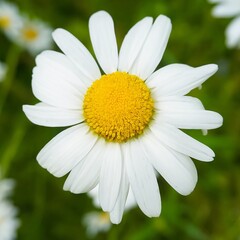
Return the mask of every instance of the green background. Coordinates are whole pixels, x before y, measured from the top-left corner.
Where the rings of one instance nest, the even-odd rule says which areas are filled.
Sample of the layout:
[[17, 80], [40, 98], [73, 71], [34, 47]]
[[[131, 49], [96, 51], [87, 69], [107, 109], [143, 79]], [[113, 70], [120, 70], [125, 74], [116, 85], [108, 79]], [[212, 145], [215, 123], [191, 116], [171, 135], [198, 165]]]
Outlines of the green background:
[[[224, 125], [219, 129], [209, 131], [208, 136], [203, 136], [200, 131], [188, 131], [189, 134], [212, 148], [216, 154], [215, 161], [208, 163], [194, 161], [198, 169], [199, 179], [196, 187], [192, 194], [185, 197], [178, 194], [160, 177], [159, 182], [162, 201], [162, 212], [160, 217], [151, 219], [147, 217], [137, 208], [131, 210], [125, 214], [121, 224], [112, 227], [109, 232], [99, 234], [96, 239], [144, 240], [142, 239], [227, 240], [240, 239], [240, 156], [239, 152], [240, 114], [240, 50], [235, 49], [231, 50], [226, 48], [224, 31], [231, 19], [216, 19], [211, 16], [211, 10], [213, 6], [204, 0], [185, 0], [181, 1], [171, 0], [112, 1], [102, 0], [61, 0], [57, 1], [43, 0], [11, 0], [20, 8], [21, 12], [40, 19], [50, 24], [53, 29], [60, 27], [67, 29], [77, 37], [92, 51], [88, 30], [88, 20], [91, 14], [99, 10], [107, 10], [112, 16], [115, 23], [115, 29], [119, 46], [130, 27], [142, 18], [148, 16], [156, 17], [160, 14], [164, 14], [171, 18], [173, 27], [169, 42], [160, 66], [164, 66], [172, 63], [183, 63], [194, 66], [199, 66], [210, 63], [215, 63], [219, 65], [219, 71], [204, 84], [202, 90], [195, 89], [189, 94], [201, 99], [207, 109], [219, 112], [224, 117]], [[59, 179], [54, 177], [44, 169], [40, 167], [35, 159], [38, 152], [50, 139], [62, 130], [62, 128], [49, 128], [37, 126], [29, 122], [22, 112], [22, 104], [33, 104], [37, 102], [31, 91], [31, 79], [32, 69], [35, 64], [34, 58], [25, 50], [17, 48], [0, 32], [0, 60], [9, 62], [16, 67], [11, 86], [0, 84], [2, 94], [9, 86], [9, 92], [0, 117], [0, 163], [6, 171], [6, 177], [16, 178], [16, 186], [13, 196], [13, 202], [19, 209], [19, 216], [21, 223], [18, 233], [18, 240], [69, 240], [86, 239], [86, 230], [82, 223], [82, 218], [84, 214], [94, 209], [90, 199], [85, 194], [75, 195], [62, 190], [65, 177]]]

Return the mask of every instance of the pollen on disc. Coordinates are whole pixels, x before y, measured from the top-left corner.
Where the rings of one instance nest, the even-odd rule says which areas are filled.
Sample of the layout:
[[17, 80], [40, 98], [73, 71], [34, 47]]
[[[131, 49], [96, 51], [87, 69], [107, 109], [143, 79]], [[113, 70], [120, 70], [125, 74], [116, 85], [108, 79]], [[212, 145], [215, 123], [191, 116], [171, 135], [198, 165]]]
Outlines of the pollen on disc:
[[124, 142], [131, 138], [136, 137], [141, 134], [149, 123], [153, 115], [154, 105], [150, 90], [144, 82], [143, 80], [136, 76], [123, 72], [115, 72], [115, 73], [104, 75], [93, 83], [86, 92], [83, 105], [85, 121], [89, 126], [92, 131], [109, 141], [116, 142]]

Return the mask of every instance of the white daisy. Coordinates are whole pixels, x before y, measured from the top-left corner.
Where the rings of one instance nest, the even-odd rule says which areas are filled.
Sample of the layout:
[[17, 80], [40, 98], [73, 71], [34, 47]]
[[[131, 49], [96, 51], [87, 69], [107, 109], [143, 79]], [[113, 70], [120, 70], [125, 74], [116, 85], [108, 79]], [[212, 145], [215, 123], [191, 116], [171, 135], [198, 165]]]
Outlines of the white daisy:
[[4, 79], [7, 71], [7, 67], [5, 63], [0, 62], [0, 82]]
[[113, 21], [110, 15], [102, 10], [92, 15], [89, 22], [90, 35], [94, 51], [98, 62], [105, 74], [101, 74], [99, 68], [94, 59], [81, 42], [68, 32], [62, 29], [54, 30], [53, 38], [64, 54], [52, 51], [45, 51], [36, 58], [36, 66], [33, 71], [32, 85], [33, 93], [41, 102], [33, 106], [25, 105], [23, 109], [28, 118], [35, 124], [52, 127], [76, 125], [63, 131], [50, 141], [37, 156], [38, 163], [56, 177], [61, 177], [70, 172], [63, 188], [74, 193], [88, 192], [99, 184], [99, 200], [102, 210], [110, 213], [112, 222], [118, 224], [121, 220], [130, 185], [138, 205], [145, 214], [150, 217], [159, 216], [161, 209], [160, 193], [155, 173], [155, 168], [176, 191], [183, 195], [187, 195], [193, 191], [197, 181], [197, 171], [190, 157], [203, 161], [212, 161], [215, 153], [208, 147], [187, 135], [177, 128], [188, 129], [214, 129], [222, 125], [222, 117], [217, 113], [206, 110], [198, 99], [184, 95], [200, 85], [217, 71], [217, 66], [213, 64], [195, 68], [182, 64], [172, 64], [164, 67], [154, 72], [162, 57], [166, 47], [171, 30], [171, 21], [166, 16], [160, 15], [155, 21], [150, 17], [145, 18], [132, 27], [125, 37], [118, 53]]
[[15, 239], [16, 235], [17, 229], [19, 226], [19, 221], [16, 216], [17, 214], [17, 210], [7, 198], [12, 191], [14, 184], [13, 180], [5, 179], [7, 180], [0, 180], [0, 239], [3, 240], [11, 240]]
[[46, 24], [38, 20], [31, 20], [26, 17], [24, 18], [23, 19], [23, 23], [17, 34], [16, 38], [16, 42], [20, 45], [25, 48], [31, 53], [34, 55], [46, 49], [51, 48], [52, 42], [51, 37], [52, 29]]
[[240, 47], [240, 1], [238, 0], [208, 0], [213, 3], [218, 3], [218, 5], [214, 7], [214, 8], [212, 12], [213, 16], [225, 18], [234, 17], [234, 18], [227, 28], [225, 33], [226, 37], [226, 44], [228, 48]]
[[16, 35], [16, 34], [19, 30], [22, 24], [22, 19], [19, 13], [19, 11], [16, 5], [2, 1], [1, 3], [0, 1], [0, 29], [2, 29], [9, 38], [13, 39]]

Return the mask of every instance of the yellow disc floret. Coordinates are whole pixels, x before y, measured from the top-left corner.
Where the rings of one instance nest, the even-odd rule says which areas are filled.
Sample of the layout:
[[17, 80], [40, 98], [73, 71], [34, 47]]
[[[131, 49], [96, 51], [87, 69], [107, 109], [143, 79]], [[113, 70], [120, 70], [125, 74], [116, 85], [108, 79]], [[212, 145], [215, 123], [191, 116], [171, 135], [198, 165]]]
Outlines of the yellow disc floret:
[[104, 75], [99, 79], [95, 81], [87, 91], [84, 100], [83, 106], [85, 119], [91, 130], [100, 136], [104, 137], [106, 140], [116, 142], [124, 142], [131, 138], [136, 137], [141, 134], [151, 119], [153, 114], [153, 100], [151, 96], [150, 90], [144, 82], [143, 80], [136, 76], [123, 72], [115, 72], [111, 74]]
[[38, 36], [38, 31], [35, 29], [31, 27], [27, 27], [23, 29], [22, 28], [22, 32], [23, 38], [27, 41], [31, 41], [29, 42], [36, 40]]
[[10, 18], [7, 16], [0, 16], [0, 28], [6, 29], [7, 28], [10, 26], [11, 22]]

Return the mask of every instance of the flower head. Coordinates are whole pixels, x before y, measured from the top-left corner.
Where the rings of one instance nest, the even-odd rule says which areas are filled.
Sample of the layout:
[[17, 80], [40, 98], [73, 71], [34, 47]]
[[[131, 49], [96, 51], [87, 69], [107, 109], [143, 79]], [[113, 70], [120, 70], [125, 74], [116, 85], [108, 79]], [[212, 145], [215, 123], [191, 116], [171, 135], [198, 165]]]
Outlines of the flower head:
[[51, 35], [52, 29], [46, 24], [38, 20], [30, 20], [29, 18], [25, 17], [24, 19], [23, 17], [23, 22], [21, 27], [18, 32], [16, 38], [17, 43], [28, 50], [28, 51], [34, 55], [40, 52], [45, 49], [50, 48], [52, 43], [51, 39]]
[[21, 26], [22, 22], [22, 19], [19, 13], [19, 11], [17, 7], [13, 4], [2, 1], [1, 3], [0, 1], [0, 29], [2, 29], [9, 38], [13, 39], [16, 34]]
[[212, 12], [213, 16], [225, 18], [234, 17], [234, 18], [227, 28], [225, 33], [226, 35], [226, 43], [227, 47], [232, 48], [236, 47], [240, 48], [240, 1], [238, 0], [210, 0], [210, 2], [216, 3], [218, 4], [214, 7]]
[[194, 164], [190, 157], [203, 161], [213, 161], [214, 154], [211, 149], [187, 135], [177, 128], [188, 129], [213, 129], [222, 125], [222, 117], [217, 113], [206, 110], [198, 99], [184, 95], [200, 85], [217, 71], [217, 66], [213, 64], [195, 68], [182, 64], [172, 64], [154, 71], [161, 60], [166, 47], [171, 30], [171, 20], [165, 16], [161, 15], [153, 22], [152, 17], [146, 17], [133, 26], [124, 38], [119, 54], [116, 41], [113, 21], [110, 15], [102, 10], [92, 15], [89, 22], [90, 37], [97, 60], [105, 74], [102, 75], [96, 62], [84, 45], [71, 34], [63, 29], [58, 29], [53, 32], [53, 38], [63, 52], [45, 51], [36, 58], [36, 66], [33, 71], [32, 87], [34, 94], [41, 102], [34, 106], [24, 105], [23, 109], [28, 118], [35, 124], [53, 127], [75, 125], [55, 136], [41, 151], [37, 157], [39, 164], [45, 168], [56, 177], [60, 177], [70, 172], [63, 188], [74, 193], [89, 192], [98, 185], [99, 204], [104, 211], [109, 212], [113, 223], [120, 223], [130, 188], [140, 209], [149, 217], [159, 216], [161, 209], [160, 194], [155, 172], [155, 168], [175, 190], [181, 194], [186, 195], [192, 192], [197, 182], [197, 172]]

